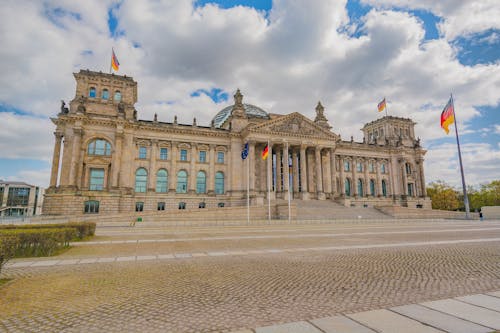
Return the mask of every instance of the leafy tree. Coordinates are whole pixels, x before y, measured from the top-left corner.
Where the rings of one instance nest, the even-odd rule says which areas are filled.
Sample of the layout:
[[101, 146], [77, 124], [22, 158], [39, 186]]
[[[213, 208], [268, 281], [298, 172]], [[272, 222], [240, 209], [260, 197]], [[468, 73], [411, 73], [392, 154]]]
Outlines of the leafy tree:
[[500, 180], [495, 180], [490, 183], [481, 185], [481, 189], [478, 191], [474, 191], [469, 194], [471, 208], [472, 207], [475, 209], [479, 209], [484, 206], [500, 206]]
[[459, 194], [454, 188], [447, 184], [443, 181], [438, 181], [430, 184], [427, 188], [427, 196], [431, 197], [432, 203], [432, 209], [449, 210], [457, 210], [460, 206], [459, 198]]

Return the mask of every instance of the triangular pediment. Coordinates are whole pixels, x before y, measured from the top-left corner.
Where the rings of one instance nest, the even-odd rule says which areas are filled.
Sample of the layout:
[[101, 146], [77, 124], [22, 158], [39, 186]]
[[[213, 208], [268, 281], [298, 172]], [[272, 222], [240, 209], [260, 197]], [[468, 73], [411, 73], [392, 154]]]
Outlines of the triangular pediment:
[[316, 124], [312, 121], [301, 114], [296, 112], [293, 113], [252, 126], [248, 128], [249, 131], [255, 133], [280, 134], [290, 136], [311, 137], [337, 140], [338, 136], [330, 131]]

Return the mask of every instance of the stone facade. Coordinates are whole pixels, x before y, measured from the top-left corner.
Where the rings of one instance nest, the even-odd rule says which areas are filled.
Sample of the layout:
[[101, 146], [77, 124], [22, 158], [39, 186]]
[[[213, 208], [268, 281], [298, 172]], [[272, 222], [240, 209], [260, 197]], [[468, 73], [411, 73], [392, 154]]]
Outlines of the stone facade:
[[[365, 125], [363, 142], [343, 141], [338, 134], [333, 133], [320, 102], [316, 108], [316, 117], [313, 121], [296, 112], [286, 115], [270, 114], [258, 107], [243, 103], [243, 96], [238, 89], [234, 97], [235, 103], [221, 110], [214, 118], [209, 126], [198, 125], [195, 118], [192, 124], [178, 124], [175, 116], [173, 123], [159, 122], [155, 114], [153, 121], [139, 120], [134, 105], [137, 101], [137, 83], [130, 77], [84, 70], [74, 74], [77, 84], [75, 97], [68, 106], [62, 101], [61, 111], [53, 121], [56, 126], [51, 181], [44, 200], [44, 214], [116, 213], [143, 211], [246, 205], [247, 185], [251, 205], [264, 205], [269, 200], [291, 199], [308, 200], [334, 200], [346, 205], [397, 205], [411, 207], [430, 207], [430, 200], [426, 198], [423, 159], [426, 152], [414, 135], [414, 122], [409, 119], [386, 116]], [[241, 155], [244, 144], [248, 142], [248, 158], [243, 160]], [[269, 157], [264, 161], [260, 154], [269, 144]]]

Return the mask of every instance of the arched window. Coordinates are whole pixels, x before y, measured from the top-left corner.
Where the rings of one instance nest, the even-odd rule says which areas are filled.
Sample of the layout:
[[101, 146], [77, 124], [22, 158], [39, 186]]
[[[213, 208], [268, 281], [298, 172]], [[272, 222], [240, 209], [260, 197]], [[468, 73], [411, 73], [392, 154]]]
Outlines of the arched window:
[[94, 98], [96, 97], [96, 89], [95, 87], [91, 87], [89, 90], [89, 97]]
[[180, 170], [177, 174], [177, 187], [176, 192], [179, 193], [187, 193], [187, 172], [183, 170]]
[[115, 90], [114, 99], [114, 100], [118, 102], [121, 101], [121, 92], [117, 90], [116, 92]]
[[135, 192], [145, 193], [147, 188], [147, 173], [146, 169], [142, 168], [140, 168], [136, 171], [135, 178]]
[[384, 180], [382, 180], [382, 195], [385, 197], [387, 197], [387, 190], [386, 181]]
[[206, 193], [206, 175], [204, 171], [199, 171], [197, 175], [196, 182], [196, 193]]
[[98, 139], [91, 141], [88, 145], [88, 155], [92, 155], [109, 156], [111, 155], [111, 145], [106, 140], [102, 139]]
[[412, 172], [411, 164], [409, 163], [407, 163], [405, 164], [406, 172], [409, 176]]
[[224, 194], [224, 174], [221, 172], [217, 172], [215, 176], [215, 193], [218, 194]]
[[168, 190], [168, 174], [166, 170], [164, 169], [159, 169], [156, 176], [156, 192], [161, 193], [166, 193]]
[[350, 196], [351, 194], [351, 187], [350, 180], [351, 179], [347, 178], [345, 180], [345, 194], [346, 196]]
[[386, 169], [385, 164], [381, 164], [380, 167], [382, 175], [383, 174], [387, 173], [386, 172]]
[[363, 196], [364, 194], [363, 187], [363, 183], [362, 179], [358, 179], [357, 186], [357, 191], [359, 196]]
[[375, 196], [375, 182], [372, 178], [370, 181], [370, 192], [371, 196]]
[[106, 100], [109, 99], [109, 93], [108, 89], [103, 89], [102, 91], [101, 98]]

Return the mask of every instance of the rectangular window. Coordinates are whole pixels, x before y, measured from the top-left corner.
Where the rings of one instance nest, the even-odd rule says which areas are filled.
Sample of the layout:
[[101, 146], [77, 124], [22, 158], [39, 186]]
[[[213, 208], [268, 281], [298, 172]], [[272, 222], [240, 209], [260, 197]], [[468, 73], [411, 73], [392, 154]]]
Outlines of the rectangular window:
[[386, 173], [386, 169], [385, 164], [381, 164], [380, 169], [381, 167], [381, 173], [384, 174]]
[[135, 209], [136, 212], [142, 212], [144, 208], [144, 203], [142, 202], [136, 202]]
[[160, 159], [163, 160], [167, 160], [168, 156], [168, 149], [166, 148], [160, 148]]
[[349, 161], [345, 161], [344, 164], [344, 171], [350, 171], [350, 163]]
[[187, 161], [187, 150], [183, 149], [181, 149], [180, 154], [180, 161]]
[[408, 183], [408, 196], [414, 196], [414, 192], [413, 185], [412, 183]]
[[95, 201], [91, 200], [90, 201], [86, 201], [84, 204], [84, 213], [87, 214], [98, 213], [99, 211], [99, 201]]
[[362, 172], [363, 170], [363, 166], [361, 162], [357, 162], [357, 170], [358, 172]]
[[3, 203], [4, 187], [0, 187], [0, 207], [1, 207]]
[[224, 163], [224, 152], [218, 152], [217, 155], [217, 163]]
[[200, 151], [199, 154], [199, 162], [203, 163], [206, 162], [206, 151]]
[[10, 187], [9, 190], [7, 200], [7, 206], [28, 206], [30, 190], [30, 188], [22, 188]]
[[142, 146], [140, 147], [139, 148], [139, 158], [142, 159], [146, 159], [147, 157], [147, 147]]
[[164, 211], [165, 209], [165, 202], [158, 202], [157, 205], [157, 210], [160, 211]]
[[104, 176], [105, 172], [104, 169], [90, 169], [90, 182], [89, 189], [92, 191], [101, 191], [103, 190], [104, 180]]
[[374, 171], [374, 164], [373, 163], [369, 163], [369, 172], [373, 173]]

